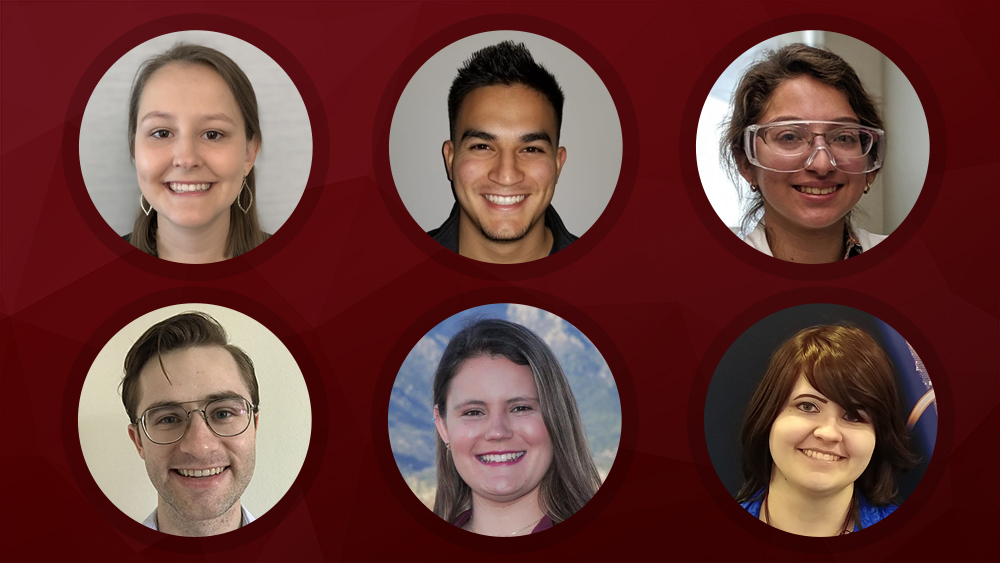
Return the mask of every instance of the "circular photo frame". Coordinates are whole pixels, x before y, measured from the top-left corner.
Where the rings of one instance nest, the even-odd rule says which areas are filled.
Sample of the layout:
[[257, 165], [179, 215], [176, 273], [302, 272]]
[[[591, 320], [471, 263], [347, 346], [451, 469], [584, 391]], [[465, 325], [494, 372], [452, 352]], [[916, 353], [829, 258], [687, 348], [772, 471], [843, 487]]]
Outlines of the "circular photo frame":
[[[100, 215], [116, 233], [129, 238], [145, 211], [168, 206], [145, 195], [140, 199], [140, 184], [170, 200], [184, 199], [185, 206], [164, 217], [187, 231], [202, 229], [221, 218], [257, 216], [255, 231], [263, 232], [263, 240], [280, 229], [291, 216], [304, 193], [312, 164], [314, 138], [304, 100], [290, 77], [269, 55], [250, 43], [227, 34], [199, 29], [163, 34], [134, 47], [109, 67], [91, 93], [81, 120], [79, 140], [79, 163], [86, 190]], [[150, 74], [142, 89], [142, 99], [156, 98], [161, 119], [138, 132], [132, 149], [129, 142], [130, 94], [146, 63], [170, 51], [179, 44], [214, 49], [237, 67], [233, 74], [243, 74], [251, 85], [238, 94], [233, 81], [225, 78], [214, 53], [174, 53], [173, 60]], [[250, 122], [248, 111], [259, 120], [258, 138], [248, 141], [242, 128], [226, 123], [226, 117], [238, 124]], [[178, 67], [188, 71], [184, 76], [170, 76], [170, 81], [154, 80], [158, 74], [176, 71]], [[247, 150], [224, 150], [233, 137], [240, 137]], [[148, 134], [157, 138], [157, 143], [141, 143]], [[211, 76], [186, 76], [199, 70]], [[247, 193], [251, 177], [255, 185], [253, 193]], [[213, 190], [219, 190], [220, 203], [214, 201]], [[260, 242], [252, 238], [243, 251]], [[143, 125], [143, 116], [136, 115], [137, 125]], [[165, 258], [175, 262], [188, 262], [183, 256], [176, 260]], [[237, 248], [231, 257], [242, 252]]]
[[[270, 330], [249, 316], [225, 307], [200, 303], [167, 306], [140, 316], [117, 332], [100, 351], [93, 362], [82, 387], [78, 413], [79, 437], [84, 460], [97, 486], [122, 513], [150, 528], [174, 535], [213, 535], [230, 531], [232, 522], [223, 517], [239, 513], [238, 527], [249, 524], [273, 508], [291, 488], [303, 467], [312, 432], [312, 414], [306, 382], [292, 354]], [[247, 426], [230, 431], [230, 420], [241, 420], [248, 417]], [[228, 406], [247, 401], [248, 412]], [[138, 358], [129, 369], [126, 358]]]
[[[621, 406], [617, 385], [603, 356], [585, 335], [557, 315], [522, 304], [491, 304], [468, 309], [444, 320], [419, 339], [401, 365], [389, 398], [388, 431], [391, 450], [398, 470], [412, 493], [431, 511], [461, 529], [475, 534], [502, 537], [529, 535], [552, 528], [582, 509], [599, 490], [615, 461], [621, 436]], [[445, 398], [436, 406], [435, 393]]]

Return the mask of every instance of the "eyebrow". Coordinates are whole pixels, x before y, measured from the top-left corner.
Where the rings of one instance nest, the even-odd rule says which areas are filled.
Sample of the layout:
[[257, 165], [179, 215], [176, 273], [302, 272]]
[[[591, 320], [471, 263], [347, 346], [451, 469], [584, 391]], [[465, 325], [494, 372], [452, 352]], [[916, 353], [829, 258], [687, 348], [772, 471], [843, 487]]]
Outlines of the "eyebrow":
[[807, 122], [814, 121], [845, 122], [857, 124], [861, 124], [858, 118], [850, 116], [844, 116], [828, 120], [815, 120], [805, 119], [799, 116], [778, 116], [772, 119], [767, 123], [771, 123], [787, 121], [805, 121]]
[[[231, 124], [236, 125], [235, 121], [227, 115], [223, 113], [213, 113], [200, 116], [200, 121], [206, 122], [209, 121], [223, 121]], [[175, 115], [168, 112], [156, 111], [152, 111], [143, 116], [139, 123], [143, 123], [151, 119], [161, 119], [170, 120], [175, 119]]]
[[[454, 409], [456, 410], [470, 406], [486, 406], [487, 404], [485, 401], [477, 399], [471, 399], [455, 405]], [[505, 403], [509, 404], [521, 402], [539, 402], [537, 398], [526, 396], [518, 396], [506, 400]]]
[[[487, 141], [493, 141], [497, 140], [497, 136], [488, 132], [476, 129], [469, 129], [463, 133], [460, 140], [463, 141], [468, 138], [480, 139]], [[539, 141], [543, 141], [552, 144], [550, 135], [544, 131], [538, 131], [524, 134], [520, 137], [520, 143], [529, 143]]]
[[143, 412], [150, 409], [167, 406], [178, 406], [183, 404], [203, 402], [210, 402], [222, 399], [246, 399], [237, 392], [231, 391], [222, 392], [210, 394], [200, 399], [189, 401], [173, 401], [165, 400], [154, 403], [146, 408]]
[[806, 394], [801, 394], [792, 399], [793, 401], [805, 397], [813, 398], [825, 404], [829, 402], [828, 400], [822, 397], [813, 394], [805, 393]]

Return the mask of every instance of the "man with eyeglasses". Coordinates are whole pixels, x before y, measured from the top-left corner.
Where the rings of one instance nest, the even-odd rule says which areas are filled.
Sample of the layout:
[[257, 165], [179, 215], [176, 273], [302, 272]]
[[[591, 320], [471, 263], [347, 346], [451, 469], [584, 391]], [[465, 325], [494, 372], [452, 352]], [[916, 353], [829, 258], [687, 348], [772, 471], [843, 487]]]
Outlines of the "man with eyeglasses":
[[149, 528], [177, 536], [210, 536], [232, 531], [253, 521], [253, 517], [240, 500], [253, 475], [258, 417], [258, 385], [252, 361], [240, 348], [230, 344], [224, 328], [209, 315], [199, 312], [188, 312], [164, 320], [147, 330], [132, 347], [126, 356], [121, 386], [123, 403], [130, 418], [128, 433], [145, 465], [150, 479], [158, 494], [158, 506], [143, 523]]

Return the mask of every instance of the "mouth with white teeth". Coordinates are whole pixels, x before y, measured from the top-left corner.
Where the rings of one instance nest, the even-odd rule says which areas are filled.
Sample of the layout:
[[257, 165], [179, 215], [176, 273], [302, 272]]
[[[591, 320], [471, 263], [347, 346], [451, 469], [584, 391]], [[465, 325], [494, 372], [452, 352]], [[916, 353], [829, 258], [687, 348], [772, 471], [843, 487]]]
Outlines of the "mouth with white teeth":
[[801, 193], [809, 195], [828, 195], [837, 191], [843, 187], [843, 183], [830, 186], [823, 187], [819, 187], [796, 185], [792, 187]]
[[527, 453], [524, 451], [520, 451], [518, 452], [510, 452], [495, 454], [487, 454], [477, 455], [476, 458], [481, 462], [485, 464], [492, 464], [511, 463], [519, 460]]
[[846, 458], [840, 456], [809, 449], [800, 449], [799, 451], [808, 457], [815, 460], [832, 462], [839, 461]]
[[189, 478], [204, 478], [214, 476], [220, 474], [228, 468], [226, 467], [215, 467], [217, 468], [203, 469], [175, 469], [174, 471], [181, 476]]
[[510, 196], [500, 196], [492, 194], [483, 194], [484, 198], [491, 203], [504, 206], [513, 205], [521, 202], [527, 197], [526, 194]]
[[196, 183], [174, 182], [167, 182], [164, 184], [172, 193], [180, 193], [203, 192], [208, 191], [215, 183]]

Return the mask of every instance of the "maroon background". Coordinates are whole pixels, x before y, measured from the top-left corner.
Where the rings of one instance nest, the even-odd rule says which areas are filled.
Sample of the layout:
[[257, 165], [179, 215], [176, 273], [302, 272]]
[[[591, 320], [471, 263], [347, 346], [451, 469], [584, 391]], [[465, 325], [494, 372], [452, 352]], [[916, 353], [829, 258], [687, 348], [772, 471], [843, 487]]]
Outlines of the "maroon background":
[[[508, 560], [512, 551], [527, 560], [996, 560], [1000, 522], [998, 475], [1000, 288], [1000, 140], [1000, 3], [825, 2], [815, 3], [345, 3], [0, 3], [0, 183], [0, 336], [3, 348], [0, 414], [0, 556], [5, 560]], [[562, 257], [510, 269], [472, 264], [425, 244], [386, 183], [384, 127], [394, 104], [384, 98], [414, 71], [412, 56], [462, 35], [463, 21], [471, 33], [495, 24], [549, 35], [579, 52], [607, 82], [622, 112], [626, 166], [608, 214]], [[391, 376], [421, 328], [471, 305], [512, 300], [549, 308], [579, 326], [602, 350], [623, 389], [623, 450], [604, 490], [577, 516], [544, 535], [499, 541], [462, 534], [415, 507], [394, 467], [386, 467], [385, 408]], [[812, 301], [838, 302], [867, 310], [894, 326], [925, 359], [941, 395], [941, 430], [936, 455], [923, 483], [896, 514], [865, 533], [832, 540], [808, 540], [769, 530], [734, 508], [707, 464], [699, 408], [713, 364], [741, 330], [776, 309]], [[912, 215], [883, 246], [848, 263], [812, 269], [765, 260], [742, 249], [707, 211], [694, 163], [692, 124], [715, 76], [737, 54], [771, 35], [808, 28], [847, 32], [882, 50], [908, 75], [925, 105], [933, 137], [929, 179]], [[80, 181], [76, 134], [89, 91], [113, 60], [146, 38], [184, 28], [213, 29], [252, 41], [279, 62], [299, 86], [314, 123], [314, 167], [302, 206], [267, 245], [239, 259], [212, 266], [165, 265], [124, 245], [99, 218]], [[78, 396], [90, 362], [107, 339], [131, 319], [158, 306], [194, 300], [226, 305], [256, 317], [285, 341], [302, 365], [313, 397], [316, 430], [303, 473], [287, 497], [250, 528], [203, 540], [164, 537], [122, 516], [100, 493], [85, 467], [76, 434]]]

